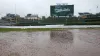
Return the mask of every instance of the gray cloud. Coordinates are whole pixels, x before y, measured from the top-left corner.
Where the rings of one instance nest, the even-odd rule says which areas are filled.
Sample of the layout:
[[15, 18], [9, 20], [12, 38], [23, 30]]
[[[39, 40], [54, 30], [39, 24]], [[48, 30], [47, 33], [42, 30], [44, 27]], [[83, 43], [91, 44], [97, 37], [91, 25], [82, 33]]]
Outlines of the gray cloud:
[[50, 14], [50, 5], [55, 5], [57, 3], [63, 3], [74, 4], [75, 6], [75, 15], [77, 15], [79, 11], [80, 12], [90, 12], [94, 13], [99, 12], [99, 10], [100, 8], [96, 9], [97, 4], [99, 7], [100, 3], [99, 5], [100, 0], [0, 0], [0, 14], [1, 16], [7, 13], [15, 13], [15, 3], [16, 5], [16, 13], [22, 15], [20, 16], [24, 16], [28, 13], [37, 14], [39, 14], [39, 16], [44, 16], [42, 15], [49, 16]]

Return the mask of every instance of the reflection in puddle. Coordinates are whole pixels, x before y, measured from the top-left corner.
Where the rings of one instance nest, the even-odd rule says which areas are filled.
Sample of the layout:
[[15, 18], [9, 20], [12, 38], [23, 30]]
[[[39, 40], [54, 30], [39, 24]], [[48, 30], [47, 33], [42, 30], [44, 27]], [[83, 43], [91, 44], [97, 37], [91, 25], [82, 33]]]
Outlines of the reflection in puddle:
[[17, 53], [11, 53], [7, 56], [20, 56], [19, 53], [15, 52]]
[[73, 42], [73, 36], [72, 32], [68, 31], [51, 31], [50, 35], [51, 39], [51, 40], [64, 43], [71, 42]]

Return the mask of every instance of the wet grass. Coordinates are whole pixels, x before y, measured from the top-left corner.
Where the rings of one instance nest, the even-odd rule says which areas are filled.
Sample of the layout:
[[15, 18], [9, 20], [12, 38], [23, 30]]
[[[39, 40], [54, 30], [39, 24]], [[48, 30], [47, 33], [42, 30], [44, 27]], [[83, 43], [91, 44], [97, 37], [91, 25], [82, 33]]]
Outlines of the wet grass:
[[54, 31], [58, 30], [56, 31], [60, 30], [64, 30], [75, 29], [84, 29], [88, 30], [91, 29], [89, 30], [94, 29], [100, 29], [100, 28], [0, 28], [0, 32], [4, 32], [15, 31]]
[[4, 32], [13, 31], [51, 31], [54, 30], [52, 31], [57, 30], [65, 30], [65, 28], [0, 28], [0, 32]]

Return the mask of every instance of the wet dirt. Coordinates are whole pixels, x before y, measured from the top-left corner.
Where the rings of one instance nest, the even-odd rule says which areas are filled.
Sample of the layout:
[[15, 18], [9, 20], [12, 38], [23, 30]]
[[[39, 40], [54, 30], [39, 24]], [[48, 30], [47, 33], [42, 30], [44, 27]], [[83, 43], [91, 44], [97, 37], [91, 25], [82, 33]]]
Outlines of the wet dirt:
[[0, 32], [0, 56], [100, 56], [100, 30], [85, 30], [73, 29], [75, 30], [70, 30], [54, 31], [42, 31], [38, 32], [40, 31], [36, 32], [13, 32], [15, 31], [11, 32]]

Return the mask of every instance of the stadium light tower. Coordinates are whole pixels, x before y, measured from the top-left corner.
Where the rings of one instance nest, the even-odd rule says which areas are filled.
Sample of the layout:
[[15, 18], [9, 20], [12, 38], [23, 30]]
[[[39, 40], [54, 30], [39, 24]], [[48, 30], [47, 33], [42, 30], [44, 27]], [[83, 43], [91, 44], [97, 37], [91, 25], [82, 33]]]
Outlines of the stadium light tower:
[[15, 6], [15, 20], [17, 24], [17, 19], [16, 8], [16, 3]]
[[97, 11], [96, 12], [98, 13], [98, 9], [99, 7], [98, 4], [96, 9]]
[[56, 3], [57, 5], [61, 5], [61, 3]]
[[63, 3], [63, 5], [68, 5], [68, 3]]

